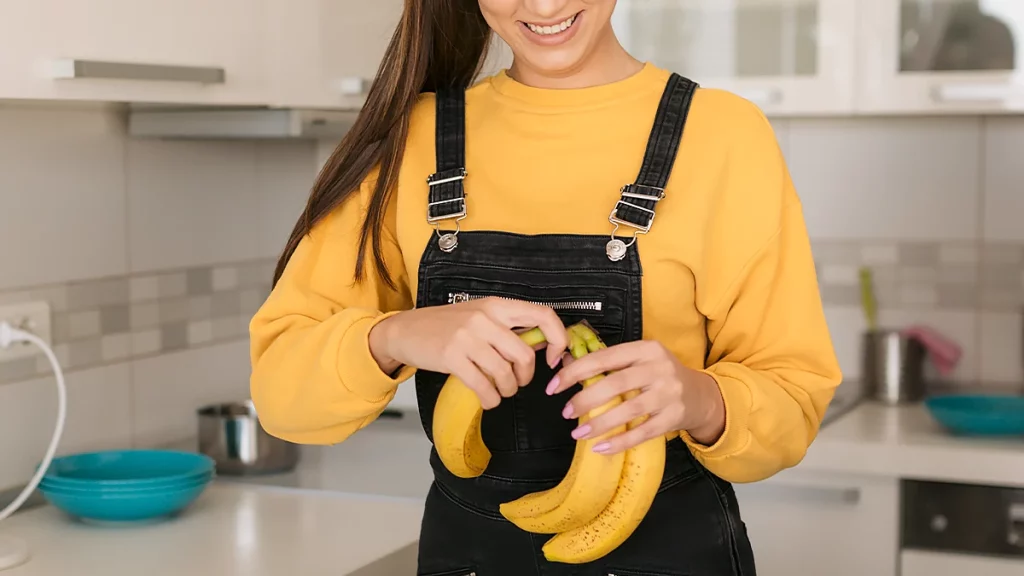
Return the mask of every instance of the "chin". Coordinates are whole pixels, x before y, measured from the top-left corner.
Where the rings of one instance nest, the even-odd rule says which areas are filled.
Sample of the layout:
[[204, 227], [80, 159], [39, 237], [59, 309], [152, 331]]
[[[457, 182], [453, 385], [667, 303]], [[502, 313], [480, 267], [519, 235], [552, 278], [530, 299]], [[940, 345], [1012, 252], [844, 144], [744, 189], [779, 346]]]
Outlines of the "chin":
[[575, 71], [582, 65], [585, 58], [586, 50], [582, 49], [572, 50], [531, 50], [527, 53], [520, 55], [521, 61], [535, 72], [548, 76], [555, 77]]

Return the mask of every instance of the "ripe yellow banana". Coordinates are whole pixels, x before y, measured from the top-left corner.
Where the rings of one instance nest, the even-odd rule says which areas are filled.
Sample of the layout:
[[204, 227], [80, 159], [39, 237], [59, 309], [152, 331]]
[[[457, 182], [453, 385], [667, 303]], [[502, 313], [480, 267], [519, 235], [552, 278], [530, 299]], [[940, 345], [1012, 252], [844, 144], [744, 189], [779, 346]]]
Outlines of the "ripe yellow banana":
[[[583, 453], [586, 448], [585, 443], [578, 442], [569, 468], [563, 480], [552, 489], [528, 494], [516, 500], [504, 504], [499, 508], [507, 519], [535, 517], [553, 510], [566, 499], [576, 479], [582, 459]], [[605, 346], [588, 327], [585, 334], [578, 329], [578, 325], [574, 325], [567, 328], [570, 335], [570, 353], [576, 358], [605, 347]], [[590, 414], [583, 414], [579, 419], [579, 425], [585, 424], [590, 418]], [[574, 333], [580, 338], [571, 338]], [[592, 384], [597, 379], [588, 382]], [[585, 344], [586, 350], [581, 346]]]
[[[491, 453], [483, 441], [481, 433], [481, 424], [483, 409], [476, 394], [459, 379], [453, 375], [448, 378], [440, 391], [434, 411], [432, 429], [434, 445], [442, 462], [451, 473], [460, 478], [471, 478], [479, 476], [484, 472], [491, 458]], [[544, 342], [545, 338], [540, 329], [536, 328], [520, 334], [520, 338], [531, 347]]]
[[[593, 447], [609, 437], [626, 431], [624, 425], [595, 438], [579, 441], [569, 470], [559, 485], [550, 490], [526, 496], [518, 500], [503, 504], [499, 509], [504, 517], [522, 529], [530, 532], [552, 534], [582, 526], [596, 517], [610, 502], [616, 490], [625, 460], [625, 454], [605, 455], [593, 452]], [[576, 330], [570, 328], [571, 352], [575, 358], [580, 358], [589, 352], [588, 344]], [[585, 415], [581, 420], [589, 420], [621, 403], [621, 399], [617, 398]], [[585, 388], [602, 379], [604, 375], [599, 375], [582, 382]]]
[[[663, 477], [666, 456], [664, 435], [660, 435], [625, 451], [625, 462], [616, 492], [606, 508], [592, 521], [580, 527], [557, 534], [542, 547], [547, 561], [574, 564], [590, 562], [601, 558], [615, 549], [628, 539], [637, 528], [652, 505]], [[636, 419], [629, 424], [629, 428], [635, 428], [647, 420], [645, 416]], [[639, 392], [634, 390], [626, 395], [627, 400], [635, 397]]]

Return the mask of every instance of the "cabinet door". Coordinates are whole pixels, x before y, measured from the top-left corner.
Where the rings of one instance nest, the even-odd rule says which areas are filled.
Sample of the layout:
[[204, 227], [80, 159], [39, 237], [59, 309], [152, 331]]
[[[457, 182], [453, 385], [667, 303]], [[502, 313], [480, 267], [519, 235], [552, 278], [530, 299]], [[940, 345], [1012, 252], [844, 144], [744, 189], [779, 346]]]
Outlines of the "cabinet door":
[[0, 20], [0, 98], [70, 99], [75, 100], [237, 104], [258, 104], [266, 102], [266, 63], [263, 51], [264, 0], [0, 0], [3, 16]]
[[1024, 67], [1024, 1], [1015, 0], [861, 0], [865, 4], [861, 30], [861, 43], [865, 51], [862, 62], [860, 108], [868, 112], [932, 113], [937, 112], [969, 113], [1024, 111], [1024, 83], [1020, 80]]
[[898, 548], [899, 503], [898, 483], [893, 479], [856, 478], [786, 471], [775, 478], [758, 483], [735, 486], [742, 516], [752, 544], [759, 576], [895, 576]]
[[282, 106], [307, 107], [329, 109], [356, 109], [364, 102], [366, 90], [375, 76], [387, 46], [401, 18], [403, 4], [402, 0], [268, 0], [269, 45], [273, 47], [270, 57], [274, 88], [274, 104]]
[[777, 115], [848, 113], [853, 109], [856, 29], [854, 24], [858, 2], [847, 0], [619, 0], [613, 22], [617, 36], [634, 56], [689, 77], [704, 86], [727, 89], [751, 100], [767, 113]]

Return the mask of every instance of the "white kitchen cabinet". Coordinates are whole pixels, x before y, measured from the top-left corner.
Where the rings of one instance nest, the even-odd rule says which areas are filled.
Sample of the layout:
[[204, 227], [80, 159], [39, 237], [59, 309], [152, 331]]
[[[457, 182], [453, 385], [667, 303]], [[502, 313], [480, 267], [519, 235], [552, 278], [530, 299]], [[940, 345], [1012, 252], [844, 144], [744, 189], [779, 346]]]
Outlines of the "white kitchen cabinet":
[[1024, 111], [1024, 1], [1015, 0], [857, 0], [863, 7], [860, 43], [862, 50], [859, 108], [865, 112], [898, 113], [992, 113]]
[[613, 19], [613, 26], [619, 39], [634, 56], [689, 77], [703, 86], [727, 89], [751, 100], [770, 115], [809, 115], [850, 113], [854, 110], [857, 32], [855, 25], [859, 0], [619, 0]]
[[0, 98], [191, 103], [204, 104], [257, 104], [266, 101], [267, 71], [264, 36], [264, 0], [30, 0], [0, 0]]
[[389, 42], [400, 20], [403, 4], [402, 0], [266, 0], [268, 4], [268, 41], [273, 89], [272, 104], [280, 106], [338, 109], [357, 108], [363, 103], [366, 91], [375, 76]]
[[794, 468], [760, 483], [735, 485], [742, 516], [752, 543], [759, 576], [896, 576], [899, 538], [899, 482], [893, 478], [847, 476], [804, 472]]

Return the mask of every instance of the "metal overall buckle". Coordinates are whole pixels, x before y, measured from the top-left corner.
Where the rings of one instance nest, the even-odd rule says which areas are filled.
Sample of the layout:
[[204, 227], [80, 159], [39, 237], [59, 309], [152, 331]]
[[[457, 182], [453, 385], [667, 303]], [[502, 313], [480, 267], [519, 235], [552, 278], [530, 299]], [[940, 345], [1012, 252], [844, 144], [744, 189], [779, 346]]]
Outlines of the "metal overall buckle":
[[[438, 246], [444, 253], [451, 253], [458, 245], [458, 234], [460, 230], [459, 222], [467, 217], [466, 194], [464, 188], [461, 195], [455, 198], [432, 202], [428, 202], [427, 209], [427, 222], [433, 226], [438, 237]], [[465, 168], [460, 168], [454, 175], [436, 179], [437, 173], [427, 178], [428, 187], [464, 180], [467, 174]], [[432, 207], [462, 201], [462, 209], [458, 212], [431, 217], [430, 212]], [[455, 219], [456, 226], [455, 231], [443, 232], [440, 227], [440, 222]]]
[[[621, 197], [616, 203], [609, 217], [609, 222], [613, 224], [614, 228], [611, 233], [611, 239], [606, 245], [606, 254], [609, 259], [614, 262], [622, 260], [626, 255], [629, 247], [635, 243], [638, 235], [648, 233], [653, 225], [655, 215], [655, 211], [627, 201], [628, 198], [646, 200], [657, 202], [664, 198], [664, 189], [652, 186], [643, 186], [643, 188], [657, 191], [658, 195], [640, 194], [629, 191], [635, 185], [627, 184], [620, 189]], [[644, 212], [650, 216], [646, 225], [641, 225], [618, 217], [618, 211], [620, 204]], [[620, 226], [627, 226], [633, 229], [633, 234], [628, 243], [623, 241], [615, 236]]]

